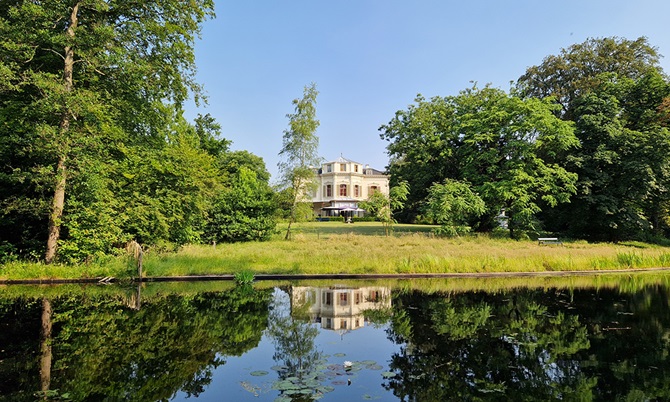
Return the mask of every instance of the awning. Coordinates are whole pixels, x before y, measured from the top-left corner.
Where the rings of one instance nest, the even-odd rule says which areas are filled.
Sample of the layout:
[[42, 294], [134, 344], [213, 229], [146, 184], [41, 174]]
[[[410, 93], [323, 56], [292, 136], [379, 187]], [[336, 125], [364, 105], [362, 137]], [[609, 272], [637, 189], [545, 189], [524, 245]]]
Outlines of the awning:
[[359, 208], [345, 207], [347, 208], [343, 208], [342, 211], [353, 212], [365, 212], [365, 210], [360, 208]]

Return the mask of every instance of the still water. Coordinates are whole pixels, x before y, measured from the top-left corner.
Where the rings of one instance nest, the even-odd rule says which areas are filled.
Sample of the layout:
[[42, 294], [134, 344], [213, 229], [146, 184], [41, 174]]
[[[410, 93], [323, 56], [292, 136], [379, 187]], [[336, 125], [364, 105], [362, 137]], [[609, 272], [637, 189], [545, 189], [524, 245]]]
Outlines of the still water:
[[563, 400], [628, 401], [670, 400], [670, 277], [640, 275], [581, 278], [433, 280], [370, 282], [293, 282], [237, 287], [229, 283], [151, 284], [138, 287], [99, 286], [35, 287], [0, 287], [0, 401], [280, 401], [495, 401], [502, 400], [529, 401]]

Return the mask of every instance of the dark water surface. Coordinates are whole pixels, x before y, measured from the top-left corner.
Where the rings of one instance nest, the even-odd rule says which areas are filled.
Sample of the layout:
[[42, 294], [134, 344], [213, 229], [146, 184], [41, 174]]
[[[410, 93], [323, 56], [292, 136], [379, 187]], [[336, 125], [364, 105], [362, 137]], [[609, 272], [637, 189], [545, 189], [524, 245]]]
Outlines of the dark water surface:
[[103, 286], [21, 287], [0, 287], [0, 401], [281, 401], [539, 401], [556, 400], [633, 401], [670, 400], [670, 277], [659, 275], [623, 275], [606, 277], [543, 279], [496, 279], [333, 282], [256, 283], [253, 287], [237, 287], [229, 283], [151, 284], [138, 287]]

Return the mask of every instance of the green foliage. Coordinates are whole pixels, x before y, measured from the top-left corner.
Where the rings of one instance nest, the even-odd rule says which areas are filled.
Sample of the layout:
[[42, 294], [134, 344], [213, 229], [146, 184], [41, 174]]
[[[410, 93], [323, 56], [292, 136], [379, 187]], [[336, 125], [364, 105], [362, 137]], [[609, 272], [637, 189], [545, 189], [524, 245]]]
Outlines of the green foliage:
[[232, 141], [221, 138], [221, 127], [210, 114], [202, 115], [199, 114], [194, 120], [195, 132], [199, 140], [199, 148], [211, 155], [217, 157], [228, 151]]
[[434, 221], [443, 226], [435, 232], [436, 234], [451, 237], [461, 235], [469, 232], [468, 221], [478, 217], [485, 213], [486, 207], [484, 201], [474, 192], [469, 184], [450, 179], [446, 179], [443, 184], [435, 183], [429, 190], [428, 199], [426, 205], [426, 215]]
[[556, 163], [557, 157], [578, 146], [571, 124], [560, 120], [553, 115], [554, 107], [548, 102], [535, 99], [523, 100], [513, 94], [507, 94], [500, 90], [488, 87], [481, 89], [473, 87], [456, 96], [426, 100], [418, 95], [416, 105], [412, 105], [405, 111], [398, 111], [394, 119], [380, 128], [382, 138], [389, 141], [388, 149], [391, 156], [390, 173], [394, 182], [406, 180], [413, 190], [408, 200], [405, 215], [407, 220], [419, 214], [428, 197], [430, 187], [447, 179], [469, 182], [486, 204], [486, 212], [475, 222], [477, 230], [492, 230], [497, 224], [495, 218], [503, 208], [509, 213], [511, 231], [527, 229], [532, 219], [541, 209], [540, 204], [552, 206], [567, 202], [575, 191], [576, 175]]
[[259, 180], [256, 172], [245, 166], [240, 166], [237, 171], [233, 172], [227, 187], [222, 190], [215, 200], [206, 227], [206, 236], [210, 241], [225, 242], [268, 240], [275, 231], [276, 226], [275, 211], [272, 191], [267, 182]]
[[156, 244], [163, 239], [177, 244], [196, 243], [200, 240], [206, 214], [210, 207], [211, 199], [218, 185], [217, 174], [213, 158], [197, 148], [197, 141], [189, 127], [176, 125], [174, 135], [171, 131], [165, 132], [169, 142], [159, 149], [149, 149], [141, 147], [124, 148], [125, 158], [118, 166], [118, 176], [115, 182], [116, 194], [123, 202], [120, 216], [125, 231], [142, 244]]
[[577, 152], [559, 156], [558, 161], [568, 169], [578, 174], [577, 191], [571, 206], [564, 206], [543, 215], [544, 220], [575, 237], [611, 241], [666, 236], [670, 233], [670, 199], [668, 169], [670, 165], [670, 135], [667, 129], [667, 106], [670, 93], [670, 85], [659, 64], [659, 53], [644, 37], [633, 40], [613, 37], [592, 39], [562, 50], [559, 55], [548, 56], [539, 66], [530, 67], [517, 83], [520, 93], [527, 97], [545, 98], [561, 105], [560, 117], [575, 122], [581, 147]]
[[[185, 128], [177, 111], [191, 93], [198, 99], [201, 90], [194, 80], [194, 43], [203, 21], [214, 14], [211, 0], [198, 0], [183, 4], [175, 1], [113, 2], [70, 2], [51, 0], [43, 2], [12, 2], [4, 5], [0, 15], [0, 153], [4, 163], [0, 169], [1, 242], [9, 242], [21, 256], [42, 254], [47, 243], [46, 261], [51, 263], [58, 239], [61, 261], [69, 262], [100, 256], [132, 236], [149, 243], [165, 238], [180, 243], [197, 240], [203, 207], [201, 193], [190, 196], [194, 187], [170, 176], [190, 175], [199, 161], [193, 150], [199, 146], [209, 149], [212, 141], [203, 134], [201, 144], [184, 145]], [[127, 176], [149, 174], [144, 183], [134, 183]], [[210, 123], [202, 118], [198, 133]], [[196, 188], [202, 178], [195, 174]], [[5, 233], [4, 224], [14, 227]]]
[[572, 45], [566, 49], [561, 49], [560, 54], [547, 56], [539, 66], [529, 67], [526, 72], [516, 83], [523, 97], [545, 98], [550, 97], [561, 106], [561, 113], [564, 118], [577, 121], [577, 116], [573, 114], [574, 103], [581, 95], [589, 92], [599, 85], [598, 75], [604, 73], [612, 73], [620, 78], [638, 79], [651, 70], [658, 69], [660, 57], [656, 48], [650, 45], [647, 38], [641, 37], [633, 40], [615, 37], [589, 38], [585, 42]]
[[382, 223], [384, 227], [385, 235], [388, 236], [392, 233], [394, 224], [398, 222], [393, 218], [393, 212], [402, 208], [409, 194], [409, 186], [407, 182], [401, 182], [391, 188], [388, 195], [378, 192], [374, 192], [366, 201], [359, 203], [359, 206], [367, 211], [367, 213], [373, 215], [376, 219]]
[[660, 125], [657, 110], [663, 99], [670, 95], [670, 84], [656, 72], [651, 72], [637, 80], [624, 79], [610, 75], [599, 75], [600, 85], [573, 101], [572, 110], [577, 119], [578, 136], [582, 145], [580, 150], [566, 159], [566, 164], [579, 175], [578, 192], [569, 211], [559, 209], [570, 234], [595, 240], [606, 240], [641, 239], [655, 235], [659, 235], [668, 230], [668, 226], [664, 219], [670, 204], [670, 169], [670, 133], [667, 128]]

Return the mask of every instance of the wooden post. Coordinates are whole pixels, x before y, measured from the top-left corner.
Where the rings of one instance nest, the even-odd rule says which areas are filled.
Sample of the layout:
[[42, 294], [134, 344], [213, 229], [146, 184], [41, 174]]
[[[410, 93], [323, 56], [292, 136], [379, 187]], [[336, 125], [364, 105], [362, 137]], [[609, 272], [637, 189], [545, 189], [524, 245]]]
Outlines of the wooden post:
[[141, 245], [137, 241], [133, 240], [127, 244], [126, 249], [132, 260], [136, 262], [138, 276], [138, 280], [141, 282], [142, 281], [143, 261], [143, 251]]

